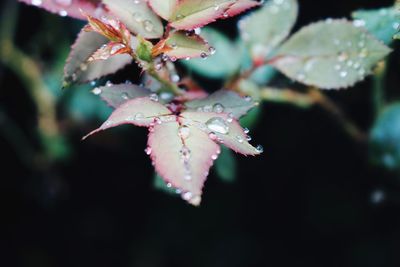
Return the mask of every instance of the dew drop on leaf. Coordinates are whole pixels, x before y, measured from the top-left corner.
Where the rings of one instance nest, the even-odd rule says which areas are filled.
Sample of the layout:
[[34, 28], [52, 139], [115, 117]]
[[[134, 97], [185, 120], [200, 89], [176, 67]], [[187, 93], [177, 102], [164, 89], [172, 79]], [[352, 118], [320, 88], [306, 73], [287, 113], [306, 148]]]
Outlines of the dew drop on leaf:
[[206, 122], [206, 127], [207, 125], [208, 129], [216, 133], [224, 134], [228, 134], [229, 132], [229, 127], [223, 118], [219, 117], [213, 117]]

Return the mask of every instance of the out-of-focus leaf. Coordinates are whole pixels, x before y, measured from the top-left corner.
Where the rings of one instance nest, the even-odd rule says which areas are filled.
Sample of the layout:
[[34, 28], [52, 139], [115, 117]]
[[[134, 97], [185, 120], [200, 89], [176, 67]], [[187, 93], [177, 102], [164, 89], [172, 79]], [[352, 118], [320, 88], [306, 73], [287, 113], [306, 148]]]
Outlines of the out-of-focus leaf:
[[85, 14], [83, 15], [82, 11], [87, 14], [94, 16], [100, 16], [106, 13], [101, 4], [101, 0], [68, 0], [64, 1], [60, 0], [61, 1], [49, 0], [18, 0], [24, 3], [42, 8], [50, 12], [55, 13], [63, 17], [68, 16], [84, 20], [86, 20]]
[[244, 130], [239, 124], [237, 120], [224, 113], [204, 112], [200, 112], [184, 111], [180, 116], [185, 119], [184, 122], [189, 125], [194, 124], [198, 126], [202, 130], [209, 135], [211, 139], [215, 140], [217, 142], [222, 144], [238, 153], [246, 155], [257, 155], [261, 153], [258, 149], [252, 146], [248, 141], [247, 135]]
[[203, 59], [194, 59], [186, 61], [182, 61], [183, 64], [191, 70], [206, 77], [213, 78], [225, 78], [230, 76], [237, 72], [240, 66], [242, 55], [241, 53], [238, 53], [238, 47], [231, 41], [225, 36], [221, 33], [211, 28], [202, 29], [201, 36], [206, 40], [207, 40], [212, 47], [215, 48], [215, 53], [207, 58]]
[[103, 101], [105, 101], [110, 107], [115, 108], [119, 107], [122, 104], [131, 99], [148, 96], [152, 93], [150, 90], [140, 86], [132, 84], [120, 84], [116, 85], [110, 84], [104, 85], [106, 86], [97, 87], [92, 91], [95, 95], [99, 95]]
[[209, 52], [209, 47], [208, 43], [204, 39], [199, 36], [195, 34], [191, 35], [186, 34], [186, 32], [182, 31], [175, 31], [169, 35], [166, 39], [162, 41], [166, 50], [162, 52], [171, 58], [180, 59], [184, 58], [187, 59], [198, 57], [204, 57], [208, 56]]
[[245, 116], [240, 119], [240, 123], [243, 127], [248, 128], [250, 129], [254, 127], [260, 119], [262, 115], [262, 108], [261, 106], [257, 106], [257, 107], [253, 109]]
[[382, 41], [388, 45], [392, 42], [394, 36], [399, 30], [400, 24], [399, 11], [392, 7], [373, 10], [361, 10], [353, 12], [352, 16], [354, 20], [353, 24], [360, 27], [364, 27], [373, 35], [378, 39]]
[[220, 150], [219, 146], [208, 137], [208, 135], [196, 127], [191, 125], [182, 125], [175, 121], [165, 123], [157, 124], [152, 128], [149, 134], [148, 146], [151, 151], [150, 156], [157, 171], [160, 175], [167, 183], [171, 183], [174, 188], [180, 190], [182, 198], [194, 206], [200, 205], [203, 185], [208, 175], [209, 168], [213, 165], [213, 161], [218, 154]]
[[372, 158], [374, 162], [390, 170], [400, 171], [400, 103], [396, 103], [391, 105], [384, 109], [378, 118], [373, 127], [370, 134], [370, 149]]
[[230, 114], [235, 118], [239, 118], [244, 115], [256, 105], [250, 98], [244, 98], [240, 96], [236, 93], [231, 91], [225, 90], [219, 90], [210, 95], [203, 99], [190, 101], [184, 104], [191, 110], [196, 110], [202, 112], [211, 112], [222, 113], [222, 112]]
[[254, 82], [258, 85], [265, 85], [267, 84], [276, 76], [277, 72], [274, 68], [268, 65], [264, 65], [256, 69], [248, 79]]
[[353, 85], [357, 82], [363, 80], [371, 71], [377, 62], [381, 60], [390, 53], [390, 49], [370, 35], [346, 20], [335, 20], [329, 19], [325, 21], [314, 23], [303, 28], [295, 34], [279, 48], [276, 54], [276, 59], [272, 64], [287, 76], [295, 80], [308, 85], [315, 86], [325, 89], [333, 89], [346, 88]]
[[132, 61], [131, 57], [128, 55], [117, 55], [105, 60], [99, 60], [88, 62], [88, 59], [102, 46], [108, 43], [107, 39], [99, 34], [94, 32], [89, 32], [81, 31], [71, 50], [64, 69], [64, 84], [68, 85], [75, 82], [80, 83], [86, 82], [100, 78], [103, 76], [113, 73], [124, 67]]
[[297, 18], [298, 12], [298, 5], [296, 0], [285, 0], [279, 1], [269, 0], [262, 8], [252, 13], [239, 21], [239, 28], [241, 36], [250, 49], [251, 57], [256, 61], [262, 62], [289, 34]]
[[68, 96], [66, 99], [65, 106], [70, 113], [73, 118], [80, 120], [85, 121], [93, 119], [97, 119], [102, 121], [106, 120], [111, 113], [112, 109], [101, 101], [96, 96], [92, 94], [87, 90], [89, 86], [80, 86], [71, 90], [65, 91]]
[[221, 148], [221, 153], [217, 160], [215, 162], [215, 170], [218, 177], [223, 181], [229, 183], [231, 183], [235, 181], [237, 177], [237, 164], [236, 159], [232, 151], [224, 147]]
[[144, 38], [149, 39], [160, 38], [163, 34], [163, 26], [158, 16], [150, 9], [145, 0], [138, 0], [134, 1], [130, 0], [103, 0], [103, 2], [110, 10], [113, 15], [114, 15], [124, 23], [130, 31]]

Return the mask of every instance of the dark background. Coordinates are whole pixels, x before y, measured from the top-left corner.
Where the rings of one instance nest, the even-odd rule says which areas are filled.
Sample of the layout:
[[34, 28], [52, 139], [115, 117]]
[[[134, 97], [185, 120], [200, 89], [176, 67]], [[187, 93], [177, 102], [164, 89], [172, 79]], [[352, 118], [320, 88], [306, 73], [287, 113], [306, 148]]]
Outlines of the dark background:
[[[1, 177], [0, 184], [2, 233], [0, 238], [4, 245], [0, 259], [0, 266], [75, 266], [142, 266], [147, 267], [212, 266], [365, 266], [378, 267], [400, 266], [400, 187], [398, 175], [370, 164], [367, 144], [354, 142], [330, 115], [318, 107], [306, 110], [284, 105], [264, 103], [262, 117], [252, 132], [253, 140], [265, 147], [264, 155], [254, 158], [239, 156], [239, 179], [233, 184], [222, 183], [212, 171], [207, 182], [201, 207], [193, 208], [180, 199], [155, 190], [152, 185], [153, 167], [143, 151], [146, 143], [146, 130], [130, 127], [108, 131], [84, 142], [79, 141], [82, 136], [100, 124], [100, 120], [78, 120], [71, 118], [63, 105], [59, 106], [59, 116], [64, 126], [64, 132], [71, 148], [71, 154], [67, 159], [54, 161], [34, 170], [22, 163], [17, 151], [4, 134], [0, 134]], [[61, 41], [71, 44], [81, 24], [71, 19], [63, 18], [20, 4], [15, 44], [45, 67], [53, 59]], [[9, 120], [17, 126], [35, 150], [41, 148], [36, 136], [36, 110], [22, 83], [12, 71], [0, 64], [0, 108], [9, 118], [1, 119], [0, 128], [10, 130]], [[374, 8], [390, 5], [392, 1], [348, 0], [326, 1], [300, 0], [300, 16], [296, 28], [313, 21], [329, 17], [348, 17], [352, 10], [362, 8]], [[329, 96], [366, 132], [373, 124], [373, 111], [371, 105], [371, 79], [367, 80], [348, 90], [328, 92]], [[395, 98], [396, 94], [399, 57], [391, 58], [387, 86], [389, 97]], [[236, 35], [235, 19], [214, 24], [232, 37]], [[114, 80], [123, 80], [137, 70], [132, 67], [117, 75]], [[208, 87], [215, 90], [217, 82], [213, 81]]]

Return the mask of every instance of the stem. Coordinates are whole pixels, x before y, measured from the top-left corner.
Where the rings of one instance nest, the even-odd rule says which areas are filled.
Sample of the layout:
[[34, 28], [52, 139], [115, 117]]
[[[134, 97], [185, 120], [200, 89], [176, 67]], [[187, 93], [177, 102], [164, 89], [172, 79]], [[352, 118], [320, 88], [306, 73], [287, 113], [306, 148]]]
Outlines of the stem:
[[378, 64], [373, 77], [372, 97], [372, 101], [374, 109], [374, 113], [376, 117], [381, 111], [385, 105], [385, 86], [386, 70], [387, 62], [383, 61]]
[[180, 95], [182, 94], [182, 90], [180, 90], [178, 86], [170, 81], [163, 78], [159, 75], [154, 66], [154, 64], [152, 64], [147, 70], [148, 74], [150, 75], [154, 78], [164, 86], [164, 89], [166, 89], [171, 92], [175, 95]]

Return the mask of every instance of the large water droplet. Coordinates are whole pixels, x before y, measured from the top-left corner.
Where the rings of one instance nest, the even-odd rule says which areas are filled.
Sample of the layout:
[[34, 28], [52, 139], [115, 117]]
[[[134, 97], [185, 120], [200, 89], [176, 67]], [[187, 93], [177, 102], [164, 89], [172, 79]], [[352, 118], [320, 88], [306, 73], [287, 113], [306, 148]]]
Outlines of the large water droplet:
[[224, 108], [225, 109], [223, 105], [219, 103], [217, 103], [213, 105], [213, 112], [217, 113], [221, 113], [224, 112]]
[[183, 139], [187, 139], [189, 137], [190, 133], [190, 128], [188, 126], [182, 125], [184, 126], [179, 127], [178, 132], [179, 136]]
[[208, 129], [216, 133], [224, 134], [228, 134], [229, 132], [229, 127], [223, 118], [219, 117], [213, 117], [206, 122], [206, 127], [207, 125]]

